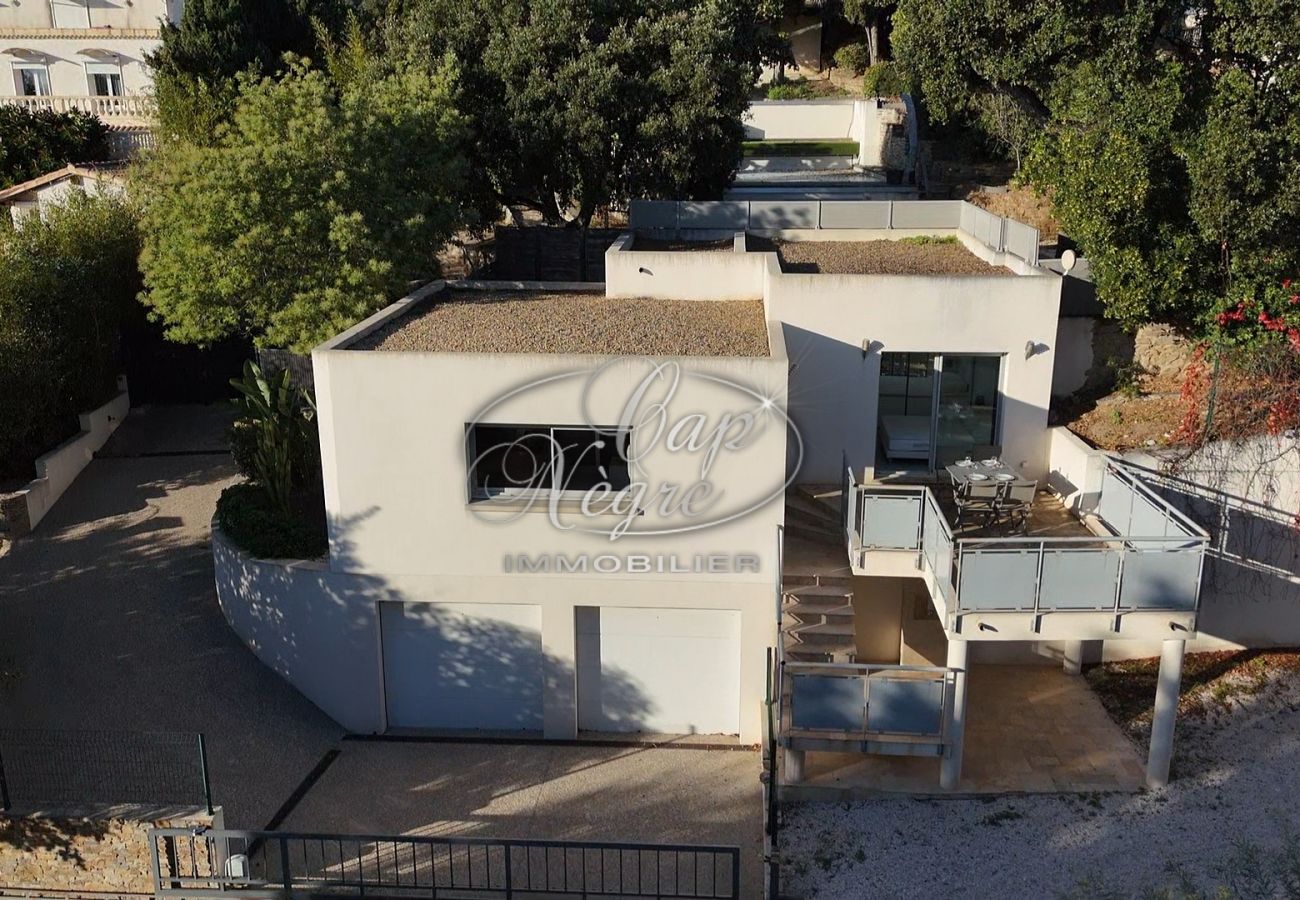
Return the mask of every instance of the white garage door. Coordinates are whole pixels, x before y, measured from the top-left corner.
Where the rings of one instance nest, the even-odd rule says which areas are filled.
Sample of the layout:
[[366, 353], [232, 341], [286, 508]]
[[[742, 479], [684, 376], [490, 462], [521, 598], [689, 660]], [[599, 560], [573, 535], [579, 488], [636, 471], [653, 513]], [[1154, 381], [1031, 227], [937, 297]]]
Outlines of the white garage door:
[[579, 724], [581, 730], [626, 732], [637, 731], [671, 734], [739, 734], [740, 612], [717, 610], [579, 607], [576, 615]]
[[540, 607], [528, 605], [399, 603], [380, 603], [387, 716], [389, 728], [524, 730], [541, 730], [543, 663]]

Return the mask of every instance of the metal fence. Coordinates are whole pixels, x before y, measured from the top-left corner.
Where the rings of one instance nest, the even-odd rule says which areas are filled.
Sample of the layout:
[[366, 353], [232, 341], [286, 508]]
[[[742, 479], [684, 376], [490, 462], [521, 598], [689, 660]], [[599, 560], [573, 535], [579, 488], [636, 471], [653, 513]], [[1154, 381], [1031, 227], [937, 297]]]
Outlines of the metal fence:
[[236, 892], [247, 898], [282, 898], [297, 894], [363, 896], [520, 898], [539, 895], [581, 898], [737, 898], [739, 894], [739, 847], [474, 838], [253, 832], [169, 828], [149, 831], [156, 897], [202, 898]]
[[0, 729], [0, 808], [143, 803], [195, 807], [202, 805], [208, 812], [213, 811], [203, 734], [188, 732], [145, 732]]

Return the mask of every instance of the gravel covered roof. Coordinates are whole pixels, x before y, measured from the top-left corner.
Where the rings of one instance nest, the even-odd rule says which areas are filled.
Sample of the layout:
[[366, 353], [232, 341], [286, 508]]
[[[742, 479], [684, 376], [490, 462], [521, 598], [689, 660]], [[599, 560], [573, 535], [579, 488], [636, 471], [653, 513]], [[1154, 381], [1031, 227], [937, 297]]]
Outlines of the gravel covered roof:
[[350, 345], [350, 349], [484, 353], [554, 353], [667, 356], [768, 356], [769, 350], [762, 301], [695, 301], [640, 298], [611, 300], [600, 293], [524, 291], [447, 290]]
[[791, 273], [921, 275], [1014, 275], [1010, 269], [986, 263], [959, 243], [938, 243], [922, 244], [891, 240], [851, 241], [790, 241], [767, 239], [752, 236], [747, 239], [747, 249], [751, 251], [774, 251], [779, 254], [782, 270]]

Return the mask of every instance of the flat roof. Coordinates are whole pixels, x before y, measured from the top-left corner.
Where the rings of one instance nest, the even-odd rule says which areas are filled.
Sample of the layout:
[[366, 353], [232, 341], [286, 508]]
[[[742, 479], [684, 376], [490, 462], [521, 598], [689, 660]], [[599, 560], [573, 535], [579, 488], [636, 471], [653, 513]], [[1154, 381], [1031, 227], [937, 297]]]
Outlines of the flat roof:
[[934, 239], [929, 241], [901, 240], [831, 241], [792, 241], [749, 235], [747, 239], [747, 250], [754, 252], [777, 252], [783, 272], [796, 273], [910, 275], [994, 275], [1011, 276], [1016, 274], [1006, 267], [992, 265], [979, 258], [957, 240]]
[[599, 292], [544, 290], [447, 289], [411, 307], [409, 311], [347, 345], [348, 349], [391, 351], [482, 353], [533, 353], [674, 356], [767, 357], [770, 352], [762, 300], [700, 301], [639, 298], [608, 298]]

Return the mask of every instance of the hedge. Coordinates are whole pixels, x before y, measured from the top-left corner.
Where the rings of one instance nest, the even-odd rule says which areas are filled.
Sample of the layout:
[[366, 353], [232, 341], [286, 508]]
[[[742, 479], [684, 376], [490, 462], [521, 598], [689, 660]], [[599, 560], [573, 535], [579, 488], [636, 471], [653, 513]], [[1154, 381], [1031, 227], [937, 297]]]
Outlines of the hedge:
[[121, 318], [141, 288], [138, 266], [139, 240], [133, 215], [121, 201], [74, 195], [66, 206], [51, 209], [44, 218], [31, 214], [15, 229], [0, 224], [0, 396], [0, 477], [31, 479], [33, 459], [77, 432], [79, 414], [102, 404], [116, 391], [116, 375], [120, 374], [119, 333]]

